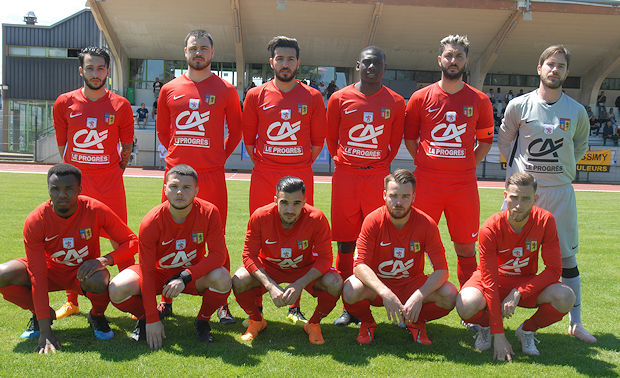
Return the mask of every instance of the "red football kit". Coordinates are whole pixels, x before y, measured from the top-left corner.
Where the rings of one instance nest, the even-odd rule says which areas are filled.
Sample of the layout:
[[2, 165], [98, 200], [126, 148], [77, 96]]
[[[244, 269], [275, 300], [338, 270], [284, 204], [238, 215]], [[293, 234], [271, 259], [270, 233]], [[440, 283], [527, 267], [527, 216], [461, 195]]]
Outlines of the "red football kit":
[[[79, 195], [76, 212], [68, 218], [59, 217], [55, 212], [49, 200], [36, 208], [26, 219], [23, 233], [26, 257], [19, 260], [26, 264], [32, 285], [31, 299], [34, 303], [34, 309], [38, 320], [50, 318], [48, 292], [69, 289], [82, 294], [79, 280], [76, 277], [78, 269], [84, 261], [100, 257], [99, 236], [104, 229], [113, 241], [118, 242], [119, 248], [110, 253], [115, 265], [124, 260], [132, 259], [138, 248], [138, 239], [128, 227], [109, 207], [94, 199]], [[106, 300], [102, 312], [108, 304]]]
[[[224, 232], [217, 207], [201, 199], [195, 198], [190, 212], [182, 224], [177, 224], [170, 214], [168, 201], [157, 206], [148, 213], [141, 222], [139, 235], [140, 247], [139, 252], [140, 260], [138, 273], [137, 266], [130, 267], [141, 276], [141, 290], [143, 301], [143, 306], [147, 323], [152, 323], [159, 320], [157, 308], [156, 295], [161, 293], [164, 286], [169, 279], [185, 269], [192, 275], [192, 280], [183, 291], [191, 294], [198, 295], [195, 286], [195, 281], [215, 269], [224, 266], [228, 258], [228, 252], [225, 245]], [[205, 242], [209, 252], [206, 256]]]
[[335, 168], [332, 180], [331, 214], [332, 218], [332, 236], [335, 241], [353, 241], [357, 239], [364, 217], [383, 204], [382, 194], [384, 177], [389, 173], [389, 166], [397, 154], [403, 135], [405, 104], [403, 97], [384, 86], [372, 96], [364, 95], [352, 84], [334, 93], [329, 100], [327, 110], [327, 147], [334, 158]]
[[[550, 212], [538, 207], [533, 206], [527, 222], [520, 233], [515, 233], [508, 221], [508, 210], [494, 214], [484, 223], [480, 230], [479, 243], [480, 264], [478, 270], [466, 283], [465, 287], [473, 286], [479, 289], [483, 294], [487, 302], [489, 323], [492, 334], [504, 332], [502, 318], [501, 303], [514, 287], [522, 294], [518, 306], [531, 308], [537, 306], [537, 297], [548, 286], [558, 282], [562, 269], [560, 249], [555, 220]], [[540, 255], [545, 265], [545, 269], [538, 275]]]
[[[217, 206], [224, 225], [226, 224], [227, 208], [227, 192], [224, 171], [225, 161], [232, 153], [241, 139], [241, 112], [239, 98], [235, 87], [214, 74], [200, 82], [193, 81], [184, 74], [165, 84], [161, 90], [158, 100], [157, 127], [157, 136], [162, 145], [167, 148], [166, 163], [166, 173], [172, 167], [179, 164], [188, 164], [198, 172], [199, 197]], [[225, 123], [228, 130], [228, 136], [225, 136]], [[167, 199], [162, 194], [162, 203]]]
[[444, 211], [452, 240], [457, 243], [471, 243], [475, 242], [479, 225], [479, 200], [476, 182], [474, 149], [476, 142], [492, 143], [494, 128], [493, 110], [488, 96], [465, 83], [461, 90], [453, 94], [446, 93], [437, 82], [413, 93], [407, 105], [404, 136], [406, 140], [419, 140], [415, 161], [416, 168], [415, 175], [417, 180], [415, 206], [438, 222]]
[[123, 221], [127, 222], [127, 212], [125, 194], [120, 164], [119, 143], [133, 143], [134, 125], [133, 113], [130, 103], [124, 98], [114, 93], [107, 91], [105, 96], [95, 101], [87, 99], [80, 88], [73, 91], [61, 94], [54, 103], [53, 110], [53, 121], [56, 134], [57, 146], [65, 146], [63, 162], [71, 164], [79, 168], [82, 172], [82, 194], [98, 199], [113, 209]]
[[306, 197], [309, 204], [313, 204], [313, 182], [311, 146], [323, 147], [326, 131], [325, 106], [320, 92], [298, 81], [296, 86], [287, 93], [278, 89], [273, 80], [250, 90], [247, 94], [244, 102], [242, 126], [245, 146], [253, 146], [254, 167], [252, 174], [250, 190], [250, 214], [258, 208], [272, 202], [276, 185], [281, 177], [289, 175], [301, 178], [306, 185]]

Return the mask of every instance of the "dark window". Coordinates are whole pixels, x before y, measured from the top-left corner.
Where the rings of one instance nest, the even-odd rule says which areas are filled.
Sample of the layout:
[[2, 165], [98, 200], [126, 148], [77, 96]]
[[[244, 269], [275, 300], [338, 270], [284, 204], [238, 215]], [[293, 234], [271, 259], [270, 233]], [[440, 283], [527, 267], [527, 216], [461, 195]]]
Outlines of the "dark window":
[[70, 57], [77, 58], [81, 50], [79, 49], [69, 48], [67, 51], [67, 56]]

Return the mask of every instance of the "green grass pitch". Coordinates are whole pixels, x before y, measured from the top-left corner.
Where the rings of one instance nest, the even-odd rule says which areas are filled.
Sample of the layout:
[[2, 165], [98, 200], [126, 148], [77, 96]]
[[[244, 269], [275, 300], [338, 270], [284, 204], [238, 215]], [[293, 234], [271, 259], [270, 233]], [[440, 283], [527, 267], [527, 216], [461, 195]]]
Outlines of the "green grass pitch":
[[[174, 301], [175, 317], [164, 322], [167, 336], [163, 349], [153, 352], [143, 343], [131, 342], [128, 337], [136, 322], [110, 305], [106, 314], [116, 335], [112, 341], [96, 340], [85, 319], [91, 305], [86, 298], [80, 296], [81, 314], [55, 321], [53, 328], [65, 348], [56, 355], [40, 356], [32, 353], [36, 341], [19, 339], [31, 314], [0, 299], [0, 376], [241, 376], [509, 376], [620, 376], [619, 305], [620, 259], [618, 255], [618, 232], [620, 228], [620, 193], [577, 192], [580, 238], [579, 264], [583, 285], [583, 321], [599, 340], [598, 344], [586, 345], [566, 335], [567, 319], [541, 330], [538, 334], [540, 357], [528, 357], [522, 353], [513, 332], [523, 320], [532, 314], [532, 310], [519, 308], [514, 317], [506, 321], [507, 335], [516, 353], [513, 364], [492, 362], [492, 351], [480, 352], [473, 349], [473, 335], [462, 328], [455, 310], [445, 318], [429, 323], [427, 328], [434, 345], [426, 346], [413, 343], [408, 332], [388, 323], [383, 307], [372, 310], [379, 324], [373, 345], [361, 346], [356, 344], [357, 326], [337, 327], [330, 324], [340, 314], [341, 302], [323, 322], [322, 328], [326, 344], [322, 346], [310, 345], [301, 326], [287, 323], [285, 309], [275, 308], [267, 295], [264, 299], [267, 328], [254, 342], [242, 342], [239, 338], [244, 330], [240, 322], [245, 316], [231, 294], [229, 302], [238, 323], [230, 326], [220, 325], [215, 316], [212, 325], [216, 343], [205, 345], [195, 341], [193, 321], [200, 306], [199, 297], [182, 295]], [[0, 263], [23, 255], [22, 229], [25, 218], [35, 207], [48, 198], [45, 175], [0, 173], [3, 191], [0, 201]], [[228, 181], [229, 203], [227, 238], [233, 270], [240, 265], [242, 245], [248, 218], [248, 182]], [[154, 178], [125, 178], [130, 226], [136, 232], [142, 216], [159, 202], [162, 181]], [[480, 189], [481, 220], [499, 209], [503, 191], [496, 189]], [[450, 280], [457, 285], [454, 252], [443, 219], [439, 225], [450, 268]], [[330, 184], [315, 184], [315, 204], [329, 216]], [[306, 292], [302, 297], [302, 309], [308, 317], [317, 303]], [[55, 309], [64, 303], [64, 292], [50, 293], [50, 303]], [[110, 250], [109, 242], [102, 240], [103, 250]]]

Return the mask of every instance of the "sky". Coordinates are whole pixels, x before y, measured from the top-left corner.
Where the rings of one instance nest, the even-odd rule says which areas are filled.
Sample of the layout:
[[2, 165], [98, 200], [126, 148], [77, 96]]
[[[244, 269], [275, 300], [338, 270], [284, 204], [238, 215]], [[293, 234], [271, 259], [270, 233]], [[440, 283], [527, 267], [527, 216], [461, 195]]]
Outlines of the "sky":
[[[85, 0], [0, 0], [0, 23], [24, 24], [23, 18], [29, 11], [33, 11], [37, 17], [37, 25], [51, 25], [67, 17], [84, 8], [87, 1]], [[2, 72], [1, 59], [0, 60], [0, 73]], [[0, 28], [0, 39], [2, 32]]]

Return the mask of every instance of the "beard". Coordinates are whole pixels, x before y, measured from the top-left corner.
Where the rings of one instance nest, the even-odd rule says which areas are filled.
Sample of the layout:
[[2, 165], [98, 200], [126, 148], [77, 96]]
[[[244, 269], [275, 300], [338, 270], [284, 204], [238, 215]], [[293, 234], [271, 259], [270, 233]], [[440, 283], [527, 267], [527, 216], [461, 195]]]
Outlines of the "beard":
[[190, 202], [183, 206], [179, 206], [174, 204], [174, 202], [169, 201], [170, 206], [177, 210], [183, 210], [192, 205], [192, 202]]
[[204, 56], [202, 61], [196, 61], [193, 59], [187, 60], [187, 64], [193, 69], [199, 71], [203, 70], [209, 67], [211, 63], [211, 60], [207, 60]]
[[555, 80], [544, 77], [540, 74], [540, 79], [544, 86], [550, 89], [556, 89], [562, 87], [563, 84], [566, 79], [566, 77], [563, 79], [555, 79]]
[[456, 72], [451, 72], [449, 71], [450, 67], [454, 67], [452, 66], [445, 67], [443, 66], [441, 67], [443, 76], [448, 79], [452, 80], [456, 80], [461, 79], [465, 71], [466, 67], [465, 64], [461, 69]]
[[[392, 218], [397, 219], [402, 219], [409, 215], [409, 212], [410, 214], [412, 208], [411, 206], [407, 207], [403, 213], [399, 214], [395, 213], [389, 206], [387, 208], [388, 212]], [[398, 209], [403, 209], [402, 207]]]
[[288, 77], [282, 75], [282, 71], [285, 69], [281, 69], [277, 71], [274, 71], [275, 75], [276, 78], [280, 81], [285, 82], [289, 82], [295, 79], [297, 70], [296, 68], [293, 72], [293, 70], [287, 69], [288, 72], [286, 73], [290, 73], [290, 76]]
[[107, 75], [106, 77], [102, 79], [99, 85], [95, 85], [91, 83], [91, 80], [94, 80], [92, 79], [87, 79], [83, 77], [84, 83], [87, 87], [93, 90], [98, 90], [105, 86], [107, 78]]

